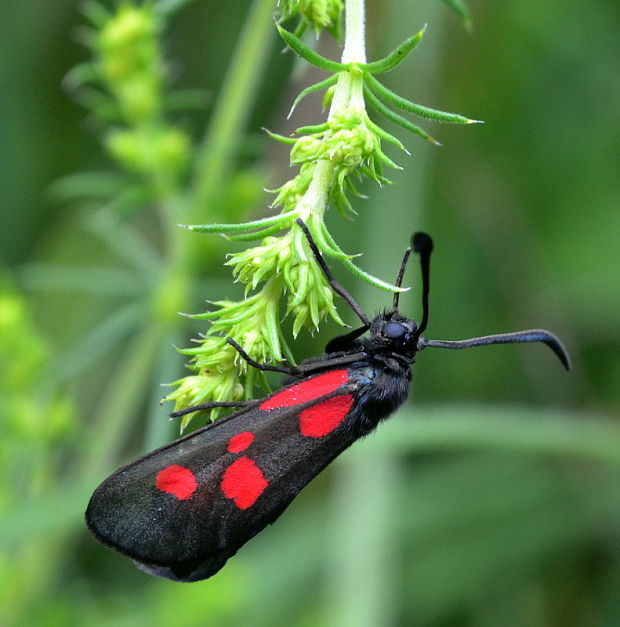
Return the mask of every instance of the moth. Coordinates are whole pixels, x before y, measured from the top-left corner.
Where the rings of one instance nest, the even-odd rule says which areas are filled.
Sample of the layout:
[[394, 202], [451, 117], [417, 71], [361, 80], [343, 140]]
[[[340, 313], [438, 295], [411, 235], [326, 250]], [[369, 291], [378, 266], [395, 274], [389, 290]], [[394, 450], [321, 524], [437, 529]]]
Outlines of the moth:
[[[304, 361], [297, 366], [279, 366], [257, 363], [230, 337], [228, 341], [251, 367], [285, 374], [288, 378], [281, 389], [258, 400], [198, 405], [170, 414], [174, 416], [220, 406], [241, 407], [235, 412], [151, 452], [116, 471], [95, 490], [86, 512], [86, 524], [100, 542], [133, 559], [137, 566], [148, 573], [186, 583], [212, 577], [249, 540], [269, 524], [274, 522], [303, 488], [335, 458], [357, 440], [368, 434], [407, 400], [416, 354], [430, 347], [462, 349], [491, 344], [541, 342], [551, 348], [566, 369], [570, 369], [570, 359], [560, 340], [547, 330], [535, 329], [454, 341], [425, 339], [422, 335], [428, 324], [430, 259], [433, 243], [428, 235], [418, 232], [412, 238], [413, 251], [419, 254], [422, 276], [422, 318], [419, 324], [399, 312], [399, 292], [395, 293], [391, 308], [370, 319], [343, 286], [336, 281], [302, 220], [297, 221], [333, 291], [342, 297], [361, 321], [361, 326], [328, 342], [323, 356]], [[401, 286], [411, 248], [405, 250], [395, 285]]]

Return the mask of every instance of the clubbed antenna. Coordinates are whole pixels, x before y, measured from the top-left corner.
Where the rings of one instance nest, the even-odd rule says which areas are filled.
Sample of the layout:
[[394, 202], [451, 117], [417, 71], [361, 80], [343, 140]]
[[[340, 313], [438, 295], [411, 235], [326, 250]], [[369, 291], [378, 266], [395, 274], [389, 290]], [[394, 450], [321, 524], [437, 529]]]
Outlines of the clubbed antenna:
[[412, 238], [412, 247], [414, 252], [420, 254], [420, 263], [422, 275], [422, 318], [412, 340], [417, 341], [428, 325], [429, 311], [430, 272], [430, 258], [433, 248], [433, 241], [430, 236], [422, 232], [416, 232]]
[[547, 345], [556, 355], [566, 370], [571, 370], [571, 365], [570, 358], [566, 350], [560, 340], [555, 335], [548, 331], [541, 329], [531, 329], [512, 333], [498, 334], [480, 337], [457, 341], [435, 340], [427, 340], [422, 337], [418, 345], [420, 350], [428, 346], [451, 349], [463, 349], [494, 344], [518, 343], [541, 342]]

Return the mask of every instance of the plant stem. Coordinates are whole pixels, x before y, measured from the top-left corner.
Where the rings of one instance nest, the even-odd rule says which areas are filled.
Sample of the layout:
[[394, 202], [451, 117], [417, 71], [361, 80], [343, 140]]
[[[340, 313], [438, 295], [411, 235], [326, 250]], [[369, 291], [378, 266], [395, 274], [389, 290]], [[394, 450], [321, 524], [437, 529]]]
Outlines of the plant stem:
[[133, 424], [133, 417], [138, 413], [144, 397], [143, 393], [148, 384], [152, 373], [154, 357], [160, 344], [162, 333], [161, 325], [150, 322], [144, 329], [125, 353], [107, 389], [106, 396], [95, 418], [93, 431], [96, 435], [92, 447], [84, 460], [84, 476], [93, 476], [110, 466], [118, 453], [118, 446], [125, 438]]
[[193, 186], [191, 193], [188, 222], [204, 222], [204, 211], [228, 170], [233, 152], [238, 143], [245, 122], [251, 109], [250, 104], [263, 76], [262, 70], [267, 59], [270, 41], [274, 31], [271, 15], [274, 8], [274, 0], [255, 0], [249, 12], [221, 90], [218, 100], [196, 161]]
[[344, 63], [356, 62], [361, 63], [366, 63], [365, 42], [365, 0], [346, 0], [345, 7], [345, 43], [341, 61]]
[[321, 160], [317, 162], [312, 181], [304, 195], [299, 201], [297, 205], [299, 212], [299, 217], [306, 222], [309, 221], [310, 216], [322, 217], [327, 207], [327, 196], [332, 180], [333, 166], [329, 160]]
[[[364, 63], [366, 59], [365, 50], [365, 0], [346, 0], [345, 7], [345, 38], [342, 62], [354, 62]], [[300, 218], [307, 221], [312, 214], [318, 218], [323, 216], [327, 207], [329, 189], [333, 182], [334, 167], [329, 160], [321, 160], [317, 162], [313, 179], [308, 189], [298, 204]], [[329, 114], [330, 119], [334, 114], [353, 109], [358, 110], [360, 103], [363, 110], [362, 85], [360, 77], [353, 76], [351, 72], [341, 72], [338, 78]], [[359, 85], [355, 84], [356, 78]]]

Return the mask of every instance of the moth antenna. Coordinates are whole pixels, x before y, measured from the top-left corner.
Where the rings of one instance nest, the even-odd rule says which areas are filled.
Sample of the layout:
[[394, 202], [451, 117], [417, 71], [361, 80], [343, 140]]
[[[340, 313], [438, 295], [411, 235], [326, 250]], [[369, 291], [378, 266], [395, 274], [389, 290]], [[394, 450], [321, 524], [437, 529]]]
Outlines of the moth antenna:
[[412, 341], [417, 341], [426, 328], [428, 323], [429, 315], [430, 268], [430, 259], [433, 248], [433, 241], [431, 237], [425, 233], [421, 232], [416, 232], [412, 238], [412, 247], [414, 252], [420, 254], [420, 263], [422, 275], [422, 318], [413, 336]]
[[371, 322], [359, 305], [347, 291], [334, 277], [329, 267], [320, 252], [306, 224], [299, 217], [295, 223], [302, 229], [317, 262], [321, 268], [333, 291], [341, 297], [350, 307], [360, 319], [366, 328], [370, 327]]
[[498, 334], [457, 341], [435, 340], [428, 340], [421, 338], [418, 344], [420, 349], [427, 347], [427, 346], [451, 349], [463, 349], [494, 344], [520, 343], [541, 342], [547, 345], [559, 359], [566, 370], [571, 370], [571, 365], [570, 358], [567, 351], [557, 336], [548, 331], [541, 329], [532, 329], [512, 333]]
[[[410, 256], [411, 251], [411, 247], [408, 247], [405, 251], [397, 276], [396, 282], [395, 283], [396, 287], [401, 287], [408, 260]], [[397, 312], [399, 307], [399, 302], [400, 292], [395, 292], [393, 298], [392, 312]]]

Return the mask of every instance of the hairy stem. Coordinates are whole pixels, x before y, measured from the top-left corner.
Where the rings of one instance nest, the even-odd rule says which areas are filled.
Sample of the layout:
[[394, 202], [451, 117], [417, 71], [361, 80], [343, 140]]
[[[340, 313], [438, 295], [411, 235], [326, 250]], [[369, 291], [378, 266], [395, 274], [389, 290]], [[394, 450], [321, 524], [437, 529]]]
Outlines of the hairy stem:
[[[362, 63], [366, 62], [365, 45], [365, 0], [346, 0], [345, 7], [345, 38], [342, 62], [357, 62]], [[300, 201], [298, 207], [300, 211], [299, 217], [304, 221], [308, 221], [311, 215], [322, 217], [327, 207], [329, 189], [333, 182], [333, 166], [329, 160], [321, 160], [317, 164], [313, 180], [304, 196]], [[338, 78], [330, 110], [329, 117], [348, 109], [357, 109], [356, 104], [361, 104], [363, 109], [362, 84], [361, 79], [350, 72], [342, 72]], [[356, 78], [359, 85], [359, 90], [354, 83]]]
[[365, 40], [365, 0], [346, 0], [345, 7], [345, 43], [341, 61], [344, 63], [356, 62], [361, 63], [366, 63]]

